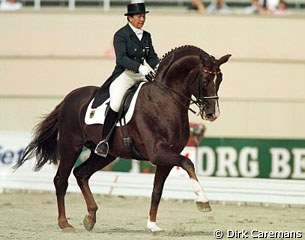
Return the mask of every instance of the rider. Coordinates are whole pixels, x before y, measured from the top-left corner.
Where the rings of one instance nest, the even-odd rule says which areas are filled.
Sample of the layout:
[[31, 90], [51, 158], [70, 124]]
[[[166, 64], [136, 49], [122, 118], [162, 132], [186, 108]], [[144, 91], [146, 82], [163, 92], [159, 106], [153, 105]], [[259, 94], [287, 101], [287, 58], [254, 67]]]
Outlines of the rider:
[[[127, 7], [127, 13], [123, 14], [127, 17], [128, 23], [114, 34], [114, 47], [116, 58], [116, 66], [110, 78], [104, 83], [102, 87], [109, 87], [110, 101], [110, 107], [106, 116], [102, 133], [102, 139], [95, 148], [95, 153], [101, 156], [106, 157], [108, 153], [109, 149], [108, 141], [118, 119], [118, 113], [123, 96], [129, 88], [138, 82], [145, 80], [145, 76], [149, 74], [151, 68], [154, 69], [160, 61], [154, 50], [150, 33], [146, 32], [142, 28], [145, 22], [147, 10], [146, 12], [144, 1], [136, 1], [132, 0], [130, 5], [129, 3]], [[144, 59], [146, 62], [149, 66], [144, 64]]]

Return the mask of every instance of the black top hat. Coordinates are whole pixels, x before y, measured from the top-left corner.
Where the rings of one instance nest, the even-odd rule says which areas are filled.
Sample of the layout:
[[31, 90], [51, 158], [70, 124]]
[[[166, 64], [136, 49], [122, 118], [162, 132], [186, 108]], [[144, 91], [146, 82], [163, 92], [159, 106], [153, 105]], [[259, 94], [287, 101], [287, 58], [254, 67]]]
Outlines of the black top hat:
[[127, 9], [128, 12], [124, 14], [126, 16], [136, 14], [148, 13], [150, 11], [146, 11], [145, 6], [145, 4], [143, 3], [136, 3], [134, 4], [128, 4]]

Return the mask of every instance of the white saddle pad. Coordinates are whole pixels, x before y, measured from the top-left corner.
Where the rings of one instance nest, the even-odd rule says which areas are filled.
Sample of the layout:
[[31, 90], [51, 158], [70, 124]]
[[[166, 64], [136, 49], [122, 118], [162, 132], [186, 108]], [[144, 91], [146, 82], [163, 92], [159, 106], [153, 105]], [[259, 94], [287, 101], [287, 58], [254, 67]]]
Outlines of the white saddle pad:
[[[100, 106], [94, 109], [91, 108], [94, 98], [89, 104], [86, 111], [85, 118], [85, 122], [87, 125], [98, 124], [103, 124], [105, 119], [105, 113], [107, 106], [108, 102], [109, 104], [110, 99], [108, 99]], [[130, 121], [133, 115], [136, 102], [139, 92], [141, 88], [146, 82], [142, 82], [139, 86], [131, 101], [131, 103], [129, 108], [125, 116], [126, 122], [126, 124]], [[119, 122], [118, 121], [117, 126], [120, 126]], [[122, 123], [123, 125], [125, 124], [123, 123]]]

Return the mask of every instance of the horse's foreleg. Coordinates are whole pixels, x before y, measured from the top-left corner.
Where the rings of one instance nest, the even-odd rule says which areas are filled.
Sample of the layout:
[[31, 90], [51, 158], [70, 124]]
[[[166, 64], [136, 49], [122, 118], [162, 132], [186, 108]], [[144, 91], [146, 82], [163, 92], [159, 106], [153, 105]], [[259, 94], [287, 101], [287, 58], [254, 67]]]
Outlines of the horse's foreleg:
[[92, 174], [101, 169], [107, 165], [115, 159], [115, 158], [110, 156], [106, 158], [102, 158], [98, 156], [92, 152], [89, 158], [82, 164], [78, 167], [74, 169], [74, 174], [77, 180], [77, 182], [81, 190], [85, 200], [87, 206], [87, 210], [88, 212], [83, 221], [84, 226], [86, 230], [91, 231], [93, 228], [96, 222], [96, 213], [98, 209], [98, 207], [91, 191], [88, 183], [89, 179], [92, 175]]
[[[205, 212], [211, 211], [211, 208], [208, 200], [204, 193], [203, 187], [200, 184], [196, 175], [194, 165], [191, 160], [183, 156], [172, 151], [171, 152], [171, 148], [164, 144], [160, 144], [158, 150], [158, 155], [153, 157], [152, 159], [152, 163], [156, 165], [163, 165], [179, 166], [183, 168], [188, 174], [190, 178], [194, 191], [197, 196], [197, 198], [196, 203], [199, 210]], [[162, 161], [162, 159], [166, 159], [166, 161]]]
[[159, 166], [161, 165], [157, 166], [155, 175], [154, 182], [153, 190], [151, 198], [151, 205], [149, 214], [149, 218], [147, 222], [147, 228], [153, 232], [155, 232], [164, 231], [156, 225], [156, 220], [158, 208], [162, 194], [165, 181], [169, 174], [172, 168], [172, 166]]
[[182, 156], [181, 157], [185, 158], [182, 162], [181, 166], [188, 174], [190, 178], [194, 191], [197, 196], [197, 198], [196, 202], [198, 210], [205, 212], [211, 211], [211, 209], [208, 198], [205, 196], [203, 188], [199, 182], [195, 172], [194, 164], [191, 161], [191, 160]]

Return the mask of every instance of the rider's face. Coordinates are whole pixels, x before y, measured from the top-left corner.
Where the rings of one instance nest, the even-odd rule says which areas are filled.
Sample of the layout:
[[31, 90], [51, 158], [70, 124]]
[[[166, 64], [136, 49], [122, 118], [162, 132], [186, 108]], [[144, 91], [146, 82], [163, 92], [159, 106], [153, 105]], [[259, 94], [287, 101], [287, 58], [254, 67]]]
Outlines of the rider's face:
[[136, 14], [129, 16], [128, 17], [129, 22], [134, 26], [134, 27], [139, 29], [143, 27], [143, 26], [145, 22], [146, 16], [143, 12], [143, 14]]

